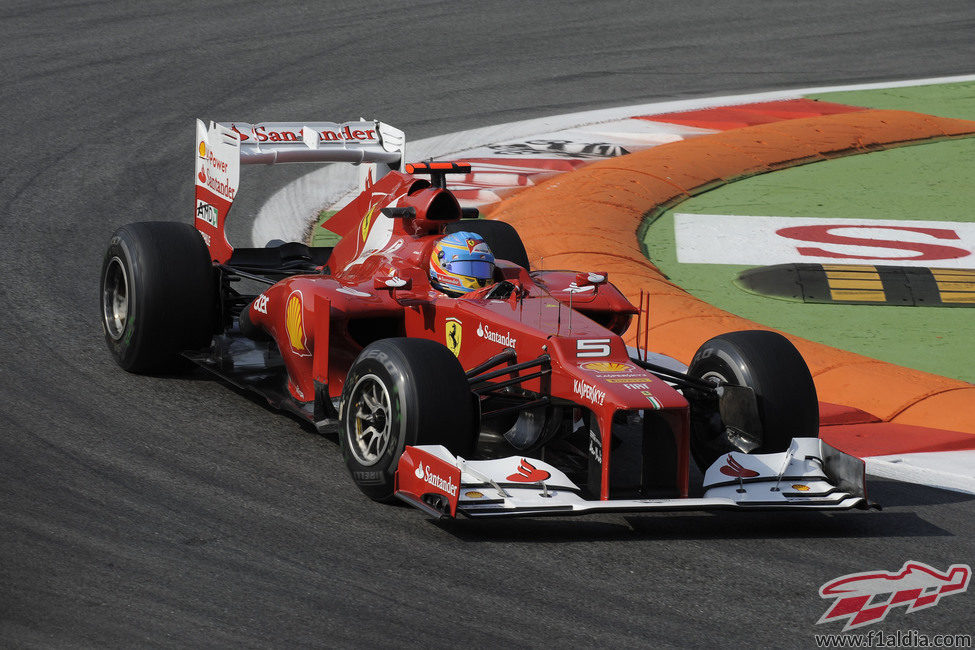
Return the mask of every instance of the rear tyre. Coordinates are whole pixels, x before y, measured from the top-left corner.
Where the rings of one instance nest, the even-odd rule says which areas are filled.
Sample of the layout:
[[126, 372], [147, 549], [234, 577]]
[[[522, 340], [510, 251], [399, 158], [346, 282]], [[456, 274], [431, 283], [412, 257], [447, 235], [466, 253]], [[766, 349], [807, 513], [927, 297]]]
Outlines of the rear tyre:
[[482, 236], [496, 258], [512, 262], [530, 271], [528, 256], [522, 240], [513, 226], [505, 222], [493, 220], [473, 219], [448, 223], [446, 229], [447, 233], [463, 231], [473, 232]]
[[188, 224], [173, 222], [139, 222], [120, 227], [113, 235], [104, 257], [101, 273], [101, 299], [102, 325], [108, 347], [119, 366], [133, 373], [166, 372], [188, 367], [179, 354], [182, 350], [202, 348], [210, 343], [218, 319], [217, 279], [208, 251], [198, 231]]
[[470, 457], [476, 436], [473, 400], [464, 371], [456, 357], [444, 345], [424, 339], [392, 338], [377, 341], [367, 346], [352, 365], [344, 385], [339, 439], [343, 457], [354, 481], [363, 493], [376, 501], [391, 501], [395, 488], [395, 473], [399, 459], [407, 445], [443, 445], [454, 454]]
[[[790, 341], [776, 332], [755, 330], [726, 333], [710, 339], [701, 346], [693, 358], [687, 374], [714, 385], [727, 384], [746, 386], [754, 390], [763, 431], [761, 445], [751, 453], [773, 453], [787, 450], [793, 437], [818, 437], [819, 423], [818, 401], [815, 386], [805, 361]], [[704, 471], [726, 452], [739, 451], [720, 438], [725, 428], [714, 404], [705, 409], [691, 407], [691, 452], [699, 468]]]

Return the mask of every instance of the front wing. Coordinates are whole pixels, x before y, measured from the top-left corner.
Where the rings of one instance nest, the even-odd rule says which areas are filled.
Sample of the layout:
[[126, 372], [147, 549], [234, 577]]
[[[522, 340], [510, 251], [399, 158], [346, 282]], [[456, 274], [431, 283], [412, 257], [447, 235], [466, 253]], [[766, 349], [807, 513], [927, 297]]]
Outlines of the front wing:
[[751, 455], [735, 452], [724, 455], [707, 470], [704, 481], [705, 496], [698, 498], [592, 500], [560, 470], [540, 460], [517, 456], [493, 460], [469, 461], [453, 455], [443, 446], [408, 446], [400, 459], [396, 474], [396, 496], [434, 517], [455, 517], [458, 513], [470, 517], [531, 516], [551, 515], [562, 516], [615, 512], [728, 509], [739, 510], [770, 509], [799, 509], [840, 510], [870, 507], [866, 497], [863, 461], [839, 451], [816, 438], [794, 438], [788, 451], [774, 454]]

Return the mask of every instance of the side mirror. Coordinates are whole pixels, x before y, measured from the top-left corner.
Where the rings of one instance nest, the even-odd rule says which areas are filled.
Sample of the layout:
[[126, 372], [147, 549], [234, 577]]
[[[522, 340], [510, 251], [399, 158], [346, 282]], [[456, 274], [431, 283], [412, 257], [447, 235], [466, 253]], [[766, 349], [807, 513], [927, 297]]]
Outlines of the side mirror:
[[606, 283], [608, 279], [608, 274], [604, 272], [591, 272], [587, 273], [581, 272], [576, 275], [575, 284], [577, 287], [581, 287], [593, 285], [598, 285]]
[[396, 276], [379, 276], [374, 279], [374, 290], [381, 290], [391, 291], [395, 290], [408, 290], [412, 288], [412, 280], [409, 278], [400, 278]]

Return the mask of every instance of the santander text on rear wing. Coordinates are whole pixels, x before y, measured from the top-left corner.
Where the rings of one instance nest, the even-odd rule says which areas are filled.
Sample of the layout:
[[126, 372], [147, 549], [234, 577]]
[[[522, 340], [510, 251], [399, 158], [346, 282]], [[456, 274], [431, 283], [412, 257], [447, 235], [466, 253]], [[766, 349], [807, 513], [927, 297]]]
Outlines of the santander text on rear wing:
[[195, 224], [209, 247], [212, 259], [221, 262], [227, 261], [234, 250], [225, 237], [225, 221], [238, 191], [240, 164], [272, 164], [290, 162], [345, 162], [355, 164], [365, 163], [374, 165], [373, 179], [378, 179], [391, 170], [402, 170], [406, 142], [403, 132], [382, 122], [363, 120], [343, 123], [323, 122], [292, 123], [272, 122], [253, 124], [240, 122], [208, 123], [197, 120], [196, 136]]

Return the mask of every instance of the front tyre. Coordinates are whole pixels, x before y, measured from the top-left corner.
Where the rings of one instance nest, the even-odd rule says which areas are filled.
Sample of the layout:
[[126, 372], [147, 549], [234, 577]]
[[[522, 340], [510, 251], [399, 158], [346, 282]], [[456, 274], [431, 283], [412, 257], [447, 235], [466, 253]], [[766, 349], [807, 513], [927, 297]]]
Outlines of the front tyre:
[[216, 275], [207, 249], [198, 231], [188, 224], [173, 222], [139, 222], [120, 227], [113, 235], [103, 260], [100, 285], [102, 324], [107, 345], [118, 365], [129, 372], [144, 373], [173, 371], [184, 366], [180, 351], [204, 347], [209, 344], [218, 319]]
[[[755, 392], [762, 429], [761, 444], [751, 453], [771, 453], [787, 451], [793, 437], [818, 437], [819, 423], [818, 400], [814, 383], [805, 361], [790, 341], [776, 332], [757, 330], [725, 333], [706, 341], [695, 354], [688, 369], [688, 375], [715, 385], [727, 384], [749, 387]], [[731, 451], [740, 451], [723, 439], [724, 426], [714, 406], [695, 409], [692, 404], [691, 419], [691, 452], [700, 469], [704, 471], [722, 455]]]
[[444, 345], [424, 339], [392, 338], [374, 342], [365, 348], [351, 367], [343, 388], [340, 439], [343, 458], [357, 486], [369, 497], [378, 501], [391, 501], [395, 488], [395, 473], [399, 459], [407, 445], [443, 445], [455, 454], [468, 457], [473, 449], [476, 435], [473, 413], [473, 400], [464, 371], [457, 359]]

